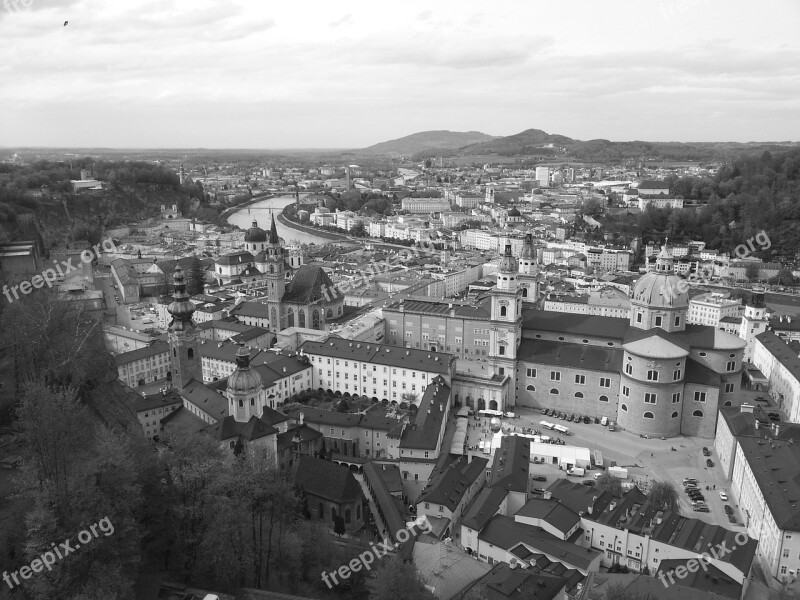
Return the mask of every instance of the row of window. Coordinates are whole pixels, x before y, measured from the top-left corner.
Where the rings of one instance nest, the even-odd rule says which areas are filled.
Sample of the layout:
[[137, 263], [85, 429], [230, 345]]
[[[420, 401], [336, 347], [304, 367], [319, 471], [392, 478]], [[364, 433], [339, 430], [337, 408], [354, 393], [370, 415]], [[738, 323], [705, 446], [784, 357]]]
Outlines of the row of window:
[[[704, 418], [704, 413], [700, 410], [696, 410], [692, 412], [692, 417]], [[643, 413], [643, 418], [648, 419], [654, 419], [654, 415], [651, 411], [647, 411]], [[628, 408], [626, 404], [622, 403], [620, 407], [623, 412], [628, 412]], [[674, 419], [679, 417], [679, 413], [677, 411], [673, 411], [670, 418]]]

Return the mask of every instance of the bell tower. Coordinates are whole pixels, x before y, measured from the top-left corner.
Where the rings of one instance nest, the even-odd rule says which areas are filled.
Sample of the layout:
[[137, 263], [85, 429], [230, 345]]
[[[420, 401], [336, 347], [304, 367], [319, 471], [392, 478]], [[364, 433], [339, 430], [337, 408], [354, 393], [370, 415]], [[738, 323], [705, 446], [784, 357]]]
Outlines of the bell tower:
[[533, 304], [537, 302], [538, 298], [538, 272], [537, 255], [536, 250], [533, 244], [533, 235], [529, 233], [525, 235], [523, 248], [519, 260], [519, 285], [521, 290], [523, 302], [527, 304]]
[[497, 283], [490, 293], [491, 298], [490, 337], [490, 351], [489, 360], [494, 364], [496, 373], [502, 376], [507, 374], [511, 379], [510, 388], [511, 392], [509, 401], [513, 403], [516, 360], [517, 349], [521, 340], [522, 306], [522, 300], [518, 277], [518, 261], [513, 257], [510, 244], [508, 244], [501, 259], [497, 276]]
[[199, 352], [199, 337], [192, 319], [195, 308], [186, 292], [186, 285], [183, 270], [177, 265], [173, 277], [174, 286], [173, 301], [166, 310], [173, 316], [168, 328], [168, 341], [171, 349], [172, 371], [172, 379], [174, 387], [179, 391], [183, 389], [193, 377], [202, 383], [202, 371], [201, 358]]
[[282, 320], [281, 304], [285, 291], [286, 282], [285, 275], [286, 268], [284, 250], [277, 232], [274, 215], [272, 215], [271, 226], [268, 238], [265, 259], [265, 278], [267, 282], [267, 298], [270, 309], [270, 327], [276, 333], [282, 329]]

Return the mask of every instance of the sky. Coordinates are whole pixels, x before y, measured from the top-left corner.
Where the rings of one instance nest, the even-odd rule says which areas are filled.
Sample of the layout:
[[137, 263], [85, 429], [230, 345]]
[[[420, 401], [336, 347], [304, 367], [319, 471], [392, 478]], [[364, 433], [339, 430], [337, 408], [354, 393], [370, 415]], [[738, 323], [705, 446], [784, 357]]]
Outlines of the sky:
[[0, 0], [0, 146], [155, 148], [357, 148], [427, 130], [477, 131], [500, 136], [535, 128], [580, 139], [671, 141], [799, 141], [800, 133], [800, 2], [794, 0], [610, 0], [384, 1], [156, 0]]

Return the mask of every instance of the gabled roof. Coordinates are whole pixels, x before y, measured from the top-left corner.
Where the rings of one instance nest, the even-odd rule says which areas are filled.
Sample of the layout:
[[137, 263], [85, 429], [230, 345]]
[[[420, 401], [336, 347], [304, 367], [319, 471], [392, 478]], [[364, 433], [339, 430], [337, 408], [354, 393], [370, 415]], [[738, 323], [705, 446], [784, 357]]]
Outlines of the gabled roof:
[[453, 355], [444, 353], [348, 340], [331, 335], [324, 341], [309, 340], [303, 343], [299, 350], [301, 354], [319, 355], [328, 357], [369, 362], [378, 365], [383, 365], [436, 373], [448, 374], [450, 370], [450, 365], [455, 359]]
[[186, 400], [208, 414], [213, 418], [219, 420], [224, 419], [227, 415], [228, 400], [215, 390], [211, 389], [201, 382], [192, 378], [179, 393]]
[[157, 340], [148, 346], [136, 349], [130, 351], [115, 355], [114, 360], [118, 366], [129, 364], [138, 360], [156, 356], [165, 353], [169, 353], [170, 349], [169, 343], [161, 340]]
[[322, 300], [328, 302], [342, 298], [342, 294], [333, 283], [325, 271], [320, 266], [302, 265], [295, 274], [291, 282], [287, 287], [281, 301], [288, 303], [307, 305]]
[[582, 521], [578, 514], [556, 499], [551, 497], [550, 499], [538, 498], [533, 498], [526, 503], [515, 515], [515, 520], [519, 521], [518, 517], [526, 517], [545, 521], [556, 529], [566, 534]]
[[445, 506], [453, 512], [469, 488], [473, 485], [485, 470], [488, 463], [487, 459], [479, 457], [471, 458], [464, 455], [456, 457], [448, 454], [442, 465], [437, 467], [429, 478], [429, 482], [423, 490], [417, 502], [428, 502]]
[[228, 266], [237, 265], [242, 265], [254, 262], [254, 257], [250, 252], [244, 251], [237, 251], [221, 256], [216, 259], [216, 264]]
[[530, 439], [517, 436], [503, 436], [500, 447], [495, 450], [490, 476], [487, 482], [490, 487], [497, 487], [509, 491], [527, 493], [530, 464]]
[[230, 314], [232, 315], [244, 317], [269, 318], [269, 306], [265, 303], [250, 301], [243, 301], [230, 310]]
[[349, 468], [328, 461], [306, 456], [301, 456], [297, 464], [297, 468], [294, 475], [294, 483], [296, 487], [308, 494], [327, 499], [335, 503], [340, 504], [359, 500], [362, 496], [362, 490]]

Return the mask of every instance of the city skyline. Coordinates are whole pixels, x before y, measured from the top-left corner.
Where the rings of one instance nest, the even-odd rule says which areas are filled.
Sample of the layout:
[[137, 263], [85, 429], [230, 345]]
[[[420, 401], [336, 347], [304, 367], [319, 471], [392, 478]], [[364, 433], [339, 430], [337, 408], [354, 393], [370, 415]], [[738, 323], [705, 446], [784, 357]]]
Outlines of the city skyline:
[[792, 30], [800, 20], [800, 5], [776, 0], [758, 12], [743, 2], [726, 3], [724, 15], [711, 0], [661, 2], [645, 6], [630, 2], [509, 3], [488, 9], [474, 1], [445, 7], [412, 1], [393, 11], [359, 1], [343, 7], [305, 2], [265, 7], [256, 3], [154, 2], [120, 5], [93, 1], [9, 0], [0, 7], [0, 82], [0, 122], [3, 146], [48, 147], [288, 149], [360, 148], [426, 130], [479, 131], [500, 137], [535, 128], [579, 139], [667, 141], [783, 141], [800, 139], [800, 47]]

